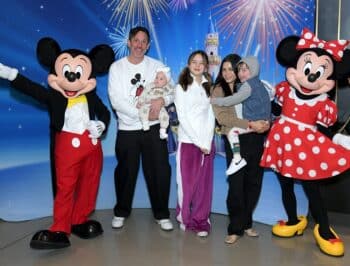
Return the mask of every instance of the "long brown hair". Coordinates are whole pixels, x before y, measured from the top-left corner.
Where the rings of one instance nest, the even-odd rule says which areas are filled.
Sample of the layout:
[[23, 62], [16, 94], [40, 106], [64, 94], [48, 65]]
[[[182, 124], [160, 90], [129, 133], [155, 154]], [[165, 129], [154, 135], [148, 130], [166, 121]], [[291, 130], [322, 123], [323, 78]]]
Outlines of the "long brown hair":
[[[207, 69], [208, 68], [209, 60], [207, 54], [202, 50], [196, 50], [190, 54], [187, 61], [187, 65], [182, 71], [179, 76], [178, 84], [179, 83], [185, 92], [186, 91], [187, 91], [188, 86], [192, 84], [193, 82], [193, 78], [190, 73], [189, 67], [188, 66], [191, 62], [194, 56], [198, 54], [201, 55], [205, 64], [205, 68]], [[204, 77], [209, 81], [202, 84], [202, 85], [208, 97], [210, 96], [210, 92], [211, 84], [212, 83], [211, 78], [207, 71], [203, 72]]]
[[234, 82], [234, 92], [236, 92], [236, 85], [239, 81], [237, 74], [237, 66], [236, 68], [237, 63], [241, 60], [241, 57], [239, 55], [235, 54], [230, 54], [226, 56], [222, 61], [218, 75], [215, 81], [214, 88], [214, 90], [216, 86], [220, 86], [222, 88], [225, 97], [228, 96], [232, 95], [232, 92], [228, 84], [223, 77], [222, 73], [223, 65], [226, 62], [232, 63], [231, 64], [236, 76], [236, 80]]

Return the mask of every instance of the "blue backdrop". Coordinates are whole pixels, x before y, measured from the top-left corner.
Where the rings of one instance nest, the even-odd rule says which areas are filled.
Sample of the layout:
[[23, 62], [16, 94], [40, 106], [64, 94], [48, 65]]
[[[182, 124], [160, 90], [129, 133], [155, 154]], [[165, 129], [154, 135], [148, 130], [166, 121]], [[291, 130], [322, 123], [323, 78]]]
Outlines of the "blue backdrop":
[[[215, 58], [219, 60], [229, 53], [234, 52], [244, 56], [253, 54], [259, 57], [261, 64], [261, 78], [275, 84], [284, 78], [284, 70], [277, 64], [274, 56], [277, 43], [284, 37], [291, 34], [299, 34], [304, 26], [314, 29], [315, 0], [240, 0], [234, 1], [220, 0], [151, 0], [147, 1], [127, 0], [89, 0], [61, 1], [34, 0], [30, 1], [9, 1], [0, 8], [0, 63], [18, 68], [21, 73], [46, 86], [47, 72], [38, 63], [35, 52], [37, 42], [41, 37], [50, 36], [57, 40], [63, 49], [76, 48], [88, 51], [97, 44], [103, 43], [110, 44], [115, 50], [117, 59], [127, 54], [126, 42], [128, 30], [135, 25], [144, 25], [150, 29], [152, 42], [149, 55], [159, 59], [171, 67], [173, 78], [176, 82], [179, 73], [185, 65], [189, 53], [197, 49], [215, 49]], [[0, 218], [9, 221], [17, 221], [52, 215], [52, 197], [49, 161], [49, 123], [46, 109], [29, 98], [12, 91], [7, 81], [0, 80]], [[104, 166], [97, 205], [97, 209], [111, 209], [115, 202], [113, 173], [116, 162], [114, 155], [114, 147], [116, 132], [116, 122], [113, 118], [107, 136], [103, 141], [104, 159]], [[255, 213], [255, 220], [267, 223], [273, 223], [285, 215], [281, 204], [279, 187], [274, 174], [266, 170], [261, 198]], [[226, 213], [225, 200], [227, 187], [226, 182], [224, 157], [217, 155], [215, 161], [213, 212]], [[141, 172], [134, 200], [134, 207], [149, 207], [148, 197]], [[175, 158], [173, 152], [170, 156], [172, 168], [172, 181], [170, 207], [174, 208], [176, 203]], [[97, 92], [109, 107], [107, 93], [107, 76], [98, 78]], [[300, 213], [307, 213], [307, 202], [301, 188], [297, 186]], [[219, 42], [217, 47], [206, 47], [206, 40], [214, 36]], [[212, 67], [214, 76], [219, 66], [213, 63]], [[173, 142], [169, 150], [174, 150]]]

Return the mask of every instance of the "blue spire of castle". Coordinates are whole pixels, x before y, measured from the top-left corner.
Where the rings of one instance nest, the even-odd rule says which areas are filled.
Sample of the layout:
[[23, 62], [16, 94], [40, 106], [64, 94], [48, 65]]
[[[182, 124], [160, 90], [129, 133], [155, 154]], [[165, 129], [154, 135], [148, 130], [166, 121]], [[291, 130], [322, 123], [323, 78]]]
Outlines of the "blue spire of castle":
[[214, 25], [212, 18], [211, 13], [210, 11], [209, 21], [210, 21], [208, 29], [208, 33], [214, 33], [218, 32], [216, 30], [215, 23]]

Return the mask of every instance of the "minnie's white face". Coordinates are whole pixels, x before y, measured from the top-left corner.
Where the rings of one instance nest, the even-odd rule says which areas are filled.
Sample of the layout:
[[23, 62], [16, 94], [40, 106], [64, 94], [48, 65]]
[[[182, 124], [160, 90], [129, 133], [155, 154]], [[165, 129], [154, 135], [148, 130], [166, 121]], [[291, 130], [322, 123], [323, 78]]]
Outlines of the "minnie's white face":
[[327, 79], [333, 74], [334, 67], [333, 62], [329, 56], [327, 55], [318, 56], [315, 52], [311, 51], [306, 51], [298, 59], [296, 68], [288, 68], [286, 74], [287, 79], [290, 84], [296, 89], [300, 92], [305, 95], [318, 95], [330, 91], [335, 86], [335, 81]]
[[69, 98], [74, 98], [78, 96], [86, 93], [94, 89], [96, 85], [96, 78], [89, 78], [91, 74], [92, 70], [92, 64], [90, 60], [87, 56], [83, 55], [79, 55], [74, 57], [68, 53], [63, 53], [59, 55], [55, 62], [55, 70], [56, 74], [50, 74], [48, 77], [48, 82], [51, 87], [56, 90], [60, 92], [64, 97]]

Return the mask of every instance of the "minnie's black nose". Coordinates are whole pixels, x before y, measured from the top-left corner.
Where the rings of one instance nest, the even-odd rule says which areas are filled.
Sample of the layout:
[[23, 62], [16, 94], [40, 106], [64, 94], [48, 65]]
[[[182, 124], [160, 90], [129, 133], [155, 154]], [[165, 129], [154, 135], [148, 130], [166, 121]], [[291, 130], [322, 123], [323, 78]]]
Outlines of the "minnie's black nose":
[[317, 75], [315, 74], [312, 74], [308, 75], [308, 81], [312, 83], [316, 81], [317, 79]]

